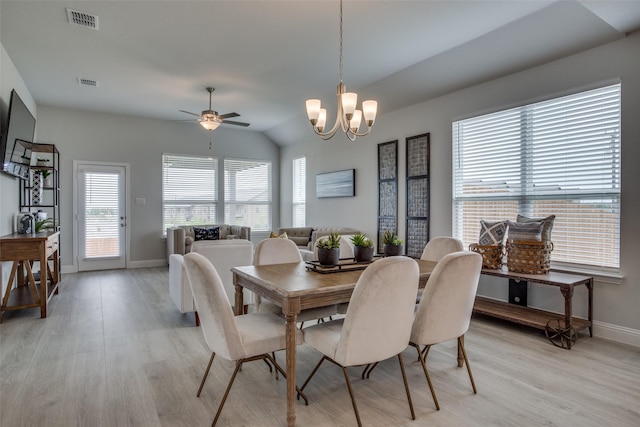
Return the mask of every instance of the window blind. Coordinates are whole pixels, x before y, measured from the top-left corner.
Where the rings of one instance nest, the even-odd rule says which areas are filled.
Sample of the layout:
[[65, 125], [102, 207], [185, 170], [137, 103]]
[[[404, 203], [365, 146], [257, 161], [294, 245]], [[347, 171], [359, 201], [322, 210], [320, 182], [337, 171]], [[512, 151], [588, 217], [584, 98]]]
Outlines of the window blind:
[[478, 241], [480, 219], [491, 221], [509, 219], [515, 221], [517, 214], [533, 217], [556, 215], [552, 236], [554, 247], [551, 258], [553, 263], [586, 265], [592, 268], [619, 269], [620, 196], [620, 83], [609, 86], [459, 121], [453, 123], [453, 233], [467, 245]]
[[209, 157], [175, 155], [171, 154], [163, 154], [163, 232], [166, 233], [166, 227], [182, 225], [216, 224], [217, 186], [217, 159]]
[[120, 223], [119, 214], [120, 210], [119, 197], [119, 174], [98, 172], [84, 172], [85, 197], [84, 204], [85, 212], [84, 216], [85, 220], [84, 229], [85, 249], [84, 258], [92, 258], [116, 256], [120, 256]]
[[271, 162], [256, 160], [224, 159], [224, 179], [225, 203], [224, 207], [225, 223], [235, 225], [243, 225], [250, 226], [253, 231], [271, 231], [271, 215], [272, 193]]
[[293, 190], [292, 199], [293, 208], [292, 217], [292, 226], [297, 227], [304, 227], [306, 220], [306, 156], [294, 158], [292, 168], [293, 172], [292, 183], [292, 192]]

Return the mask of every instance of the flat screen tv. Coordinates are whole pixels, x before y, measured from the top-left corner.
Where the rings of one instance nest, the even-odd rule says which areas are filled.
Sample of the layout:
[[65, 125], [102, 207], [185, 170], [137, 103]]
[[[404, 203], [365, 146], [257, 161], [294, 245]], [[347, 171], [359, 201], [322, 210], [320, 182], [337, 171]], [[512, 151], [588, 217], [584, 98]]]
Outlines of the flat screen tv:
[[17, 93], [15, 89], [12, 89], [8, 112], [6, 135], [0, 142], [0, 159], [2, 166], [2, 171], [9, 174], [25, 179], [29, 177], [29, 168], [31, 157], [31, 151], [30, 147], [34, 137], [36, 120]]

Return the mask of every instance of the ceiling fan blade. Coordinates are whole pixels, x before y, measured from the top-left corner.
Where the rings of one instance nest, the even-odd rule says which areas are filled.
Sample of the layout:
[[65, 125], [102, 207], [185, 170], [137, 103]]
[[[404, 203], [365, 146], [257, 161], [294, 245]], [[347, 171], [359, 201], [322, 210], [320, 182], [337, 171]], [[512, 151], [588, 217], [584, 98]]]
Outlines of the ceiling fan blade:
[[198, 117], [199, 117], [202, 115], [194, 113], [184, 110], [179, 110], [177, 111], [192, 115]]
[[235, 121], [223, 120], [222, 124], [228, 124], [240, 126], [247, 127], [251, 125], [249, 123], [239, 122]]
[[240, 114], [233, 112], [231, 113], [223, 114], [218, 116], [222, 118], [223, 119], [231, 118], [235, 117], [239, 117], [240, 115]]

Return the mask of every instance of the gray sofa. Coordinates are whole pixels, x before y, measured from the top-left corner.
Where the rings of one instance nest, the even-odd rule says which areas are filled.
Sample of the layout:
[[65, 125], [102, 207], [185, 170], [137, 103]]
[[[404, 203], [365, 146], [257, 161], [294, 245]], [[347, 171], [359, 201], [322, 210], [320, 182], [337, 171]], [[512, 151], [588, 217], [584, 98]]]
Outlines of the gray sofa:
[[209, 224], [207, 225], [195, 225], [171, 227], [167, 228], [167, 263], [173, 253], [183, 255], [191, 251], [191, 247], [195, 239], [195, 235], [194, 228], [206, 228], [219, 227], [219, 240], [238, 239], [250, 240], [251, 228], [247, 226], [242, 226], [223, 224]]
[[296, 243], [304, 260], [309, 261], [314, 259], [314, 252], [317, 239], [328, 235], [332, 232], [336, 232], [341, 235], [352, 235], [359, 232], [359, 230], [343, 227], [284, 227], [278, 229], [278, 234], [287, 233], [288, 238]]

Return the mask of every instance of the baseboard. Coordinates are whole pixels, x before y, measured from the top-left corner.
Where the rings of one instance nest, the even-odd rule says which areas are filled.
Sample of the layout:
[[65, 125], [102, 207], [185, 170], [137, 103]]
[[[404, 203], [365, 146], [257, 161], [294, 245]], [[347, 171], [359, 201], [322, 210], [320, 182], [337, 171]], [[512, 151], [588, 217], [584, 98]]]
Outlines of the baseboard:
[[595, 321], [593, 323], [593, 336], [610, 341], [629, 345], [640, 348], [640, 331], [633, 329], [611, 324]]
[[[167, 259], [162, 259], [152, 260], [130, 261], [127, 268], [132, 269], [144, 268], [159, 267], [168, 267]], [[71, 265], [61, 265], [61, 273], [63, 274], [78, 273], [77, 266]]]
[[134, 261], [130, 261], [127, 268], [134, 269], [140, 268], [144, 268], [159, 267], [168, 266], [167, 259], [163, 258], [164, 259], [150, 260]]

